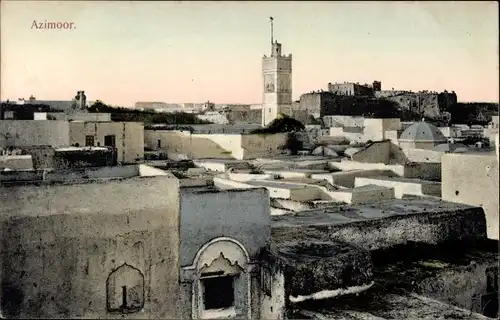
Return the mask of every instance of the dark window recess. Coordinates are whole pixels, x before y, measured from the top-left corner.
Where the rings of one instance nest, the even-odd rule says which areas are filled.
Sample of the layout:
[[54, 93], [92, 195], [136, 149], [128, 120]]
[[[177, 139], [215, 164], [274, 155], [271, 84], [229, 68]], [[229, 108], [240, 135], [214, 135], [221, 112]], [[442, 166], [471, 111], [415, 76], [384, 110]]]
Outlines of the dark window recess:
[[204, 310], [215, 309], [224, 309], [232, 307], [234, 304], [234, 276], [226, 276], [224, 277], [216, 277], [212, 278], [202, 279], [203, 288]]
[[126, 286], [122, 286], [122, 303], [121, 307], [122, 309], [126, 309], [128, 307], [127, 300], [127, 288]]
[[486, 291], [489, 293], [493, 292], [497, 292], [499, 288], [498, 285], [498, 269], [495, 267], [492, 268], [490, 267], [486, 269], [487, 286]]
[[483, 315], [487, 317], [494, 318], [498, 318], [499, 312], [499, 307], [498, 303], [499, 301], [498, 288], [499, 290], [498, 281], [498, 271], [497, 267], [490, 267], [485, 270], [486, 276], [486, 288], [487, 294], [482, 296], [481, 297], [481, 310]]
[[498, 293], [492, 293], [481, 296], [481, 310], [483, 315], [490, 318], [498, 318], [499, 312], [499, 305], [498, 301], [499, 297]]
[[94, 146], [94, 136], [88, 135], [86, 135], [85, 138], [85, 146]]
[[104, 145], [106, 146], [115, 147], [116, 145], [116, 140], [115, 135], [108, 135], [104, 137]]
[[160, 138], [157, 142], [157, 148], [161, 148], [161, 141]]
[[268, 296], [271, 296], [271, 286], [272, 282], [271, 277], [271, 271], [269, 267], [267, 266], [262, 266], [261, 269], [261, 278], [260, 276], [261, 288], [262, 292]]
[[144, 307], [144, 277], [139, 270], [125, 264], [110, 274], [106, 282], [107, 297], [106, 298], [107, 310], [110, 312], [117, 312], [122, 314], [126, 314], [138, 312]]

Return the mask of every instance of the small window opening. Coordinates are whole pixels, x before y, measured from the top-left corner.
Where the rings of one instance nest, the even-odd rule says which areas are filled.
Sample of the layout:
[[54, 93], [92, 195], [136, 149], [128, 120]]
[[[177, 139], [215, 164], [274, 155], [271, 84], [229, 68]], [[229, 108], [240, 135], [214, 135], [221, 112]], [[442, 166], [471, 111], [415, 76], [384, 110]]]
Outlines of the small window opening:
[[85, 138], [85, 146], [94, 146], [94, 136], [88, 135], [86, 135]]
[[204, 308], [205, 310], [222, 309], [226, 309], [234, 306], [234, 276], [225, 276], [223, 277], [217, 277], [202, 279]]
[[161, 148], [161, 141], [160, 138], [157, 142], [157, 148]]
[[459, 195], [459, 191], [457, 189], [455, 192], [456, 197], [457, 196]]
[[262, 292], [268, 296], [272, 296], [271, 291], [271, 271], [269, 267], [265, 265], [261, 267], [261, 288]]
[[115, 147], [116, 145], [116, 140], [115, 135], [108, 135], [104, 137], [104, 145], [106, 146]]
[[126, 286], [122, 286], [122, 306], [120, 306], [124, 309], [126, 309], [128, 305], [127, 304], [127, 288]]

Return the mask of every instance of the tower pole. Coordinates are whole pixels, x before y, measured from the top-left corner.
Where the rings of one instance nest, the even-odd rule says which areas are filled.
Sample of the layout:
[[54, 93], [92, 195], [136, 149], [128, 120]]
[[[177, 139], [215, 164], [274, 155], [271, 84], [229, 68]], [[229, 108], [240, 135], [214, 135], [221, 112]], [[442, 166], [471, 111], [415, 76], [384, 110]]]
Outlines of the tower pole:
[[273, 44], [273, 17], [270, 17], [270, 21], [271, 35], [271, 44]]

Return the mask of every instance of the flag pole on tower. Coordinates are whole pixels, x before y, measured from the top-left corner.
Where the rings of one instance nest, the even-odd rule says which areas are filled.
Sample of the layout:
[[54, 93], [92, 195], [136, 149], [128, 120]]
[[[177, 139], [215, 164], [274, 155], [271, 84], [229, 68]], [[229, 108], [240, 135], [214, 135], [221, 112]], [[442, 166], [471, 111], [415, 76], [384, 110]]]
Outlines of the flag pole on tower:
[[271, 44], [273, 44], [273, 17], [270, 17], [271, 34]]

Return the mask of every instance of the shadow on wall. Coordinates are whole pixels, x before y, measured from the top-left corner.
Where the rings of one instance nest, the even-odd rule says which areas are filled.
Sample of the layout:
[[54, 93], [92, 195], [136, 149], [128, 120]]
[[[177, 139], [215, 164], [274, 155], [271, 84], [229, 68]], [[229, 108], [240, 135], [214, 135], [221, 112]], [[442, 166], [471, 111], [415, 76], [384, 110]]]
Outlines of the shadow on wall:
[[367, 145], [362, 149], [355, 153], [351, 156], [351, 160], [359, 162], [368, 163], [398, 164], [404, 164], [410, 162], [410, 161], [406, 156], [402, 149], [394, 144], [389, 140], [378, 141], [372, 142]]
[[[1, 240], [3, 248], [16, 248], [11, 251], [2, 250], [0, 263], [0, 292], [1, 296], [0, 315], [4, 318], [19, 318], [23, 309], [28, 307], [26, 304], [26, 298], [24, 293], [23, 286], [28, 287], [27, 283], [23, 283], [23, 278], [25, 278], [26, 272], [16, 267], [24, 265], [27, 255], [26, 249], [24, 249], [21, 243], [21, 235], [16, 221], [9, 221], [0, 227], [2, 238]], [[38, 284], [33, 282], [29, 287], [35, 290]]]
[[441, 181], [441, 166], [440, 157], [442, 153], [430, 150], [418, 150], [414, 149], [404, 150], [394, 144], [389, 140], [372, 142], [351, 156], [352, 161], [364, 163], [381, 163], [387, 165], [394, 165], [392, 164], [404, 165], [404, 178], [416, 178], [433, 181]]
[[208, 158], [215, 158], [232, 159], [232, 152], [220, 146], [221, 145], [208, 138], [186, 132], [172, 131], [161, 131], [145, 130], [145, 136], [146, 146], [154, 150], [164, 150], [169, 153], [184, 154], [193, 159]]
[[146, 147], [155, 150], [164, 150], [168, 153], [173, 154], [183, 154], [193, 159], [211, 158], [228, 159], [246, 159], [276, 154], [281, 153], [280, 147], [284, 145], [286, 140], [286, 134], [250, 134], [246, 135], [234, 134], [191, 134], [186, 132], [145, 130], [145, 135]]

